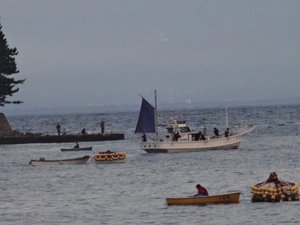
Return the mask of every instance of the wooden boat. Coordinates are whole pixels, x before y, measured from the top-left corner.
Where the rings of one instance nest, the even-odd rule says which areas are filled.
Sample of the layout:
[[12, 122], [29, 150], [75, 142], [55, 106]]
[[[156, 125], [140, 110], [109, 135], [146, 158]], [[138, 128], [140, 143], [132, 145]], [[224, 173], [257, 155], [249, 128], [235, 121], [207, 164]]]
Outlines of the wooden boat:
[[193, 205], [212, 204], [224, 204], [235, 203], [239, 203], [239, 201], [240, 193], [238, 192], [234, 193], [230, 193], [226, 194], [215, 195], [204, 197], [196, 197], [176, 198], [168, 198], [166, 199], [167, 205]]
[[73, 148], [61, 148], [61, 151], [91, 151], [93, 147], [91, 146], [92, 147], [87, 147]]
[[29, 164], [35, 166], [52, 165], [71, 165], [82, 164], [86, 164], [90, 157], [91, 156], [86, 155], [85, 156], [77, 158], [68, 159], [50, 160], [46, 160], [45, 158], [41, 158], [37, 160], [31, 159], [33, 160], [30, 160]]
[[[241, 127], [235, 132], [229, 132], [226, 136], [222, 135], [209, 137], [209, 136], [203, 134], [208, 132], [206, 126], [204, 126], [202, 139], [199, 138], [200, 132], [192, 131], [188, 125], [187, 121], [173, 119], [169, 120], [167, 126], [166, 125], [167, 134], [164, 138], [147, 141], [146, 134], [154, 134], [158, 135], [157, 119], [156, 94], [155, 95], [155, 106], [152, 106], [146, 99], [142, 99], [141, 109], [136, 127], [135, 133], [143, 134], [143, 139], [140, 145], [140, 149], [142, 149], [148, 153], [167, 153], [190, 152], [199, 152], [209, 150], [221, 150], [238, 149], [240, 144], [251, 131], [255, 129], [255, 125], [248, 124], [247, 126]], [[225, 113], [226, 126], [228, 129], [227, 112], [227, 107]]]

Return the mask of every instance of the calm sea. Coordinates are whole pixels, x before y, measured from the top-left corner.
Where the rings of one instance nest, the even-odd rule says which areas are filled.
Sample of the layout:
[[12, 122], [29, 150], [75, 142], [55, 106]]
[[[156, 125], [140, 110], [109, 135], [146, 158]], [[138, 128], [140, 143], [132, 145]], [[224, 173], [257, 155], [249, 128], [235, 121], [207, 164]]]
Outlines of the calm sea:
[[[276, 171], [280, 180], [300, 182], [300, 105], [294, 106], [280, 106], [231, 108], [229, 112], [229, 123], [234, 126], [240, 123], [251, 123], [258, 126], [247, 138], [237, 150], [223, 150], [192, 153], [162, 154], [147, 154], [138, 149], [139, 135], [133, 134], [139, 113], [82, 114], [30, 116], [7, 116], [14, 129], [28, 132], [55, 133], [55, 127], [57, 122], [70, 133], [79, 133], [83, 127], [89, 132], [99, 132], [101, 119], [106, 120], [106, 132], [125, 132], [125, 140], [112, 142], [103, 142], [81, 143], [81, 146], [94, 146], [92, 156], [95, 152], [107, 150], [123, 151], [128, 154], [127, 162], [120, 164], [101, 165], [91, 161], [86, 165], [33, 167], [28, 164], [30, 159], [44, 157], [48, 159], [66, 158], [82, 156], [85, 152], [61, 152], [60, 147], [71, 147], [74, 143], [50, 144], [0, 145], [0, 225], [31, 224], [70, 224], [74, 225], [91, 224], [189, 224], [290, 224], [300, 224], [300, 202], [268, 203], [251, 203], [251, 195], [249, 187], [253, 184], [266, 180], [271, 172]], [[241, 194], [240, 204], [226, 205], [186, 206], [166, 206], [165, 197], [183, 197], [195, 193], [197, 183], [204, 185], [211, 195], [238, 190]], [[160, 113], [159, 121], [162, 127], [169, 117], [173, 116], [189, 120], [192, 128], [196, 130], [203, 126], [203, 119], [212, 134], [212, 126], [217, 126], [221, 132], [224, 128], [224, 109], [200, 109], [202, 110], [167, 111]]]

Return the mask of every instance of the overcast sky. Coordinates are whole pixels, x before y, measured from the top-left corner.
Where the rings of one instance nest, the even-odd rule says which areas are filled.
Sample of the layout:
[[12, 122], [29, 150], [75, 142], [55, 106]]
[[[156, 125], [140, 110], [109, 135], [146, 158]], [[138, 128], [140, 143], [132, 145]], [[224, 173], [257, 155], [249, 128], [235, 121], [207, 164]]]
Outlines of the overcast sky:
[[138, 93], [149, 97], [154, 89], [158, 89], [160, 102], [192, 103], [211, 101], [243, 101], [300, 98], [300, 1], [294, 0], [136, 0], [0, 0], [0, 22], [10, 47], [16, 47], [19, 52], [16, 61], [20, 72], [15, 78], [26, 78], [26, 82], [20, 86], [20, 92], [14, 97], [24, 101], [22, 107], [115, 105], [134, 104], [141, 102]]

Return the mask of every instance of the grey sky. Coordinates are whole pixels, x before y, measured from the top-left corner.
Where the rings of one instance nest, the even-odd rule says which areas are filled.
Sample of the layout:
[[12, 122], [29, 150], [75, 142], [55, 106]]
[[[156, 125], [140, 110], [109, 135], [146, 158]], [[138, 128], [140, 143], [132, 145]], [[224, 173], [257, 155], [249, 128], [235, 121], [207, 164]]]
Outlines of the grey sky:
[[11, 47], [17, 47], [19, 54], [16, 59], [20, 73], [16, 78], [26, 78], [26, 82], [20, 87], [20, 91], [16, 97], [24, 101], [23, 107], [50, 106], [77, 106], [114, 104], [119, 105], [141, 102], [137, 93], [149, 95], [154, 89], [158, 89], [161, 102], [184, 102], [189, 98], [192, 102], [219, 101], [238, 101], [298, 98], [300, 83], [300, 1], [296, 0], [256, 0], [149, 0], [71, 0], [0, 0], [0, 12], [2, 29]]

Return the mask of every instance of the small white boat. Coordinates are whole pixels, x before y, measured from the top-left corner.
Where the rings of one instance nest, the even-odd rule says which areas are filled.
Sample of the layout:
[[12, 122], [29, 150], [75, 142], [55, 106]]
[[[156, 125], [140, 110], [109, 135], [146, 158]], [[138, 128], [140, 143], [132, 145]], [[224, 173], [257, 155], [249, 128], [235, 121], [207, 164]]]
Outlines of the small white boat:
[[90, 147], [86, 147], [72, 148], [61, 148], [61, 151], [91, 151], [93, 147], [92, 146]]
[[[218, 150], [237, 149], [247, 134], [249, 134], [256, 127], [252, 125], [249, 125], [241, 129], [241, 131], [234, 133], [229, 132], [227, 136], [222, 135], [217, 137], [204, 136], [203, 140], [199, 140], [199, 132], [193, 131], [188, 127], [187, 121], [179, 121], [175, 119], [169, 121], [167, 127], [167, 134], [164, 139], [159, 140], [157, 139], [153, 141], [147, 141], [145, 134], [148, 133], [156, 133], [158, 138], [157, 125], [156, 92], [155, 93], [155, 108], [147, 101], [143, 98], [140, 112], [136, 128], [135, 133], [143, 133], [143, 140], [140, 144], [140, 148], [144, 150], [149, 153], [166, 153], [189, 152], [195, 152], [209, 150]], [[227, 114], [227, 108], [226, 111], [226, 127], [228, 127]]]
[[71, 165], [82, 164], [86, 164], [90, 157], [90, 156], [87, 155], [82, 157], [77, 158], [67, 159], [49, 160], [44, 159], [46, 158], [41, 158], [37, 160], [34, 159], [30, 160], [29, 164], [33, 166], [37, 166], [52, 165]]

